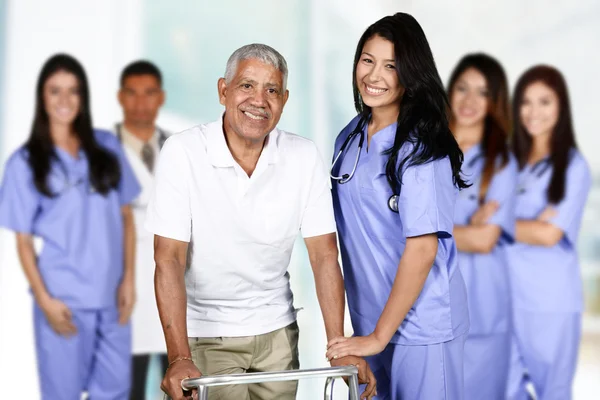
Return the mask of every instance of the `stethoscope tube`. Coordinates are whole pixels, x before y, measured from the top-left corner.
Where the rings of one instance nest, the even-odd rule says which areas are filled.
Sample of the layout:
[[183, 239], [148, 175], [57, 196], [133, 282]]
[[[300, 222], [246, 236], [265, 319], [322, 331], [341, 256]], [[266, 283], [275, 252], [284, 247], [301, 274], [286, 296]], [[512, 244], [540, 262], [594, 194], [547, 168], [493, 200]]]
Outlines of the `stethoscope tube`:
[[[338, 183], [340, 184], [344, 184], [350, 181], [353, 177], [357, 168], [364, 143], [365, 134], [364, 129], [368, 118], [363, 115], [355, 128], [344, 141], [333, 161], [330, 172], [330, 177]], [[338, 161], [347, 148], [358, 135], [359, 139], [357, 151], [353, 167], [350, 173], [343, 174], [339, 176], [334, 175], [333, 171]], [[388, 208], [395, 213], [399, 213], [399, 209], [398, 205], [399, 195], [394, 194], [388, 198]]]
[[[345, 140], [333, 161], [330, 171], [330, 177], [340, 184], [344, 184], [351, 180], [355, 173], [357, 168], [364, 143], [364, 128], [366, 124], [367, 117], [362, 116], [355, 128]], [[333, 171], [339, 159], [346, 149], [358, 135], [359, 138], [358, 147], [353, 167], [350, 173], [343, 174], [339, 176], [334, 175]]]

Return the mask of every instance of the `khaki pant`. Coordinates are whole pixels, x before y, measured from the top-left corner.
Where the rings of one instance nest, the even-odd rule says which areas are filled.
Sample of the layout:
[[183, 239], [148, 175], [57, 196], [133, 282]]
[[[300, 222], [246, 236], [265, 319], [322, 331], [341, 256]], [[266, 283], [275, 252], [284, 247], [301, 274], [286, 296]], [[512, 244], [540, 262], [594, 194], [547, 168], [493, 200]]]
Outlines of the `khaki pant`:
[[[299, 333], [298, 324], [294, 322], [288, 326], [272, 332], [255, 336], [237, 337], [189, 338], [189, 344], [194, 362], [203, 375], [236, 374], [250, 372], [263, 372], [295, 369], [299, 369], [298, 346], [298, 337]], [[216, 386], [210, 387], [208, 391], [208, 400], [291, 400], [296, 398], [297, 386], [297, 381], [285, 381], [283, 382], [271, 382], [242, 385]]]

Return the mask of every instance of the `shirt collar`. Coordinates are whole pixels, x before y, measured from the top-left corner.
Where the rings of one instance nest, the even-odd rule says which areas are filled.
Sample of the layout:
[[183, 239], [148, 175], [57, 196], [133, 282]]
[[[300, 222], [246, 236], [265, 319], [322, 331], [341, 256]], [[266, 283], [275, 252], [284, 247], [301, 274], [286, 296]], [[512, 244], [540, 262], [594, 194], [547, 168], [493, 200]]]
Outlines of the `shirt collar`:
[[[207, 153], [209, 160], [214, 167], [233, 167], [236, 163], [227, 144], [223, 127], [223, 122], [224, 112], [218, 121], [208, 124], [207, 137]], [[261, 158], [266, 156], [269, 164], [275, 164], [279, 159], [278, 144], [279, 130], [276, 128], [267, 135], [265, 144], [261, 153]]]
[[[143, 141], [135, 135], [128, 131], [124, 124], [120, 124], [121, 139], [124, 145], [126, 145], [135, 151], [136, 154], [141, 154], [145, 142]], [[154, 149], [158, 148], [158, 140], [159, 132], [155, 128], [155, 132], [148, 142]]]

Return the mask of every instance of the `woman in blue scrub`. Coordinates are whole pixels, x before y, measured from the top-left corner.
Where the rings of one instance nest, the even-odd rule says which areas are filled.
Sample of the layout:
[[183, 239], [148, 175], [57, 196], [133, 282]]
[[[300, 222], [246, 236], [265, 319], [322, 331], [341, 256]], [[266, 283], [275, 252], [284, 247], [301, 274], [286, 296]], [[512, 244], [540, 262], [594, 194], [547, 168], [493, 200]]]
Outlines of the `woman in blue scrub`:
[[576, 145], [566, 84], [560, 72], [550, 66], [536, 66], [525, 72], [518, 81], [514, 95], [514, 152], [520, 167], [516, 207], [516, 242], [508, 248], [510, 278], [513, 291], [515, 353], [510, 375], [509, 394], [511, 399], [526, 399], [524, 371], [534, 385], [538, 400], [571, 400], [571, 388], [577, 361], [583, 306], [582, 284], [577, 251], [577, 241], [584, 208], [591, 185], [590, 169]]
[[[37, 85], [35, 114], [30, 136], [25, 145], [15, 151], [8, 160], [0, 193], [0, 225], [16, 232], [19, 257], [34, 298], [34, 323], [38, 369], [43, 400], [78, 400], [83, 392], [88, 391], [90, 399], [128, 399], [130, 381], [131, 343], [129, 320], [134, 301], [134, 231], [132, 215], [129, 204], [138, 194], [139, 186], [115, 136], [92, 128], [87, 80], [82, 66], [69, 55], [57, 55], [50, 58], [42, 68]], [[40, 254], [35, 254], [33, 237], [40, 237], [44, 244]]]
[[492, 57], [480, 53], [468, 55], [461, 59], [451, 75], [448, 87], [451, 109], [451, 128], [465, 158], [462, 168], [462, 176], [473, 185], [459, 193], [454, 214], [454, 236], [459, 253], [458, 264], [466, 284], [470, 322], [469, 334], [465, 343], [464, 365], [465, 399], [505, 400], [511, 345], [511, 315], [510, 290], [506, 252], [506, 245], [514, 240], [517, 175], [517, 163], [509, 150], [508, 135], [510, 124], [507, 80], [502, 66]]
[[366, 29], [357, 46], [353, 74], [354, 99], [358, 114], [337, 137], [332, 171], [334, 206], [339, 235], [349, 309], [355, 336], [351, 338], [334, 338], [328, 343], [327, 358], [333, 359], [349, 355], [366, 356], [377, 380], [378, 399], [463, 399], [463, 347], [469, 325], [465, 285], [457, 264], [457, 249], [452, 235], [454, 209], [457, 192], [466, 185], [460, 176], [462, 154], [448, 126], [447, 112], [448, 102], [425, 35], [417, 21], [408, 14], [398, 13], [381, 19]]

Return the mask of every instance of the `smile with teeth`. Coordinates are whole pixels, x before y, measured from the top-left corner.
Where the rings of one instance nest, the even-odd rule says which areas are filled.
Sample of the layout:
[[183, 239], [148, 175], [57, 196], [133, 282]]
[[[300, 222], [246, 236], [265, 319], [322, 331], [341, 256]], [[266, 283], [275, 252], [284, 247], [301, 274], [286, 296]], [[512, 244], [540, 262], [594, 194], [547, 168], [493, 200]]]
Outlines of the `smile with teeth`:
[[244, 111], [243, 113], [250, 118], [254, 120], [263, 120], [267, 119], [265, 116], [257, 115], [251, 113], [247, 111]]
[[369, 86], [370, 85], [365, 85], [367, 93], [371, 94], [372, 95], [379, 95], [384, 93], [388, 90], [386, 89], [381, 89]]

